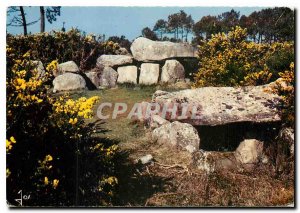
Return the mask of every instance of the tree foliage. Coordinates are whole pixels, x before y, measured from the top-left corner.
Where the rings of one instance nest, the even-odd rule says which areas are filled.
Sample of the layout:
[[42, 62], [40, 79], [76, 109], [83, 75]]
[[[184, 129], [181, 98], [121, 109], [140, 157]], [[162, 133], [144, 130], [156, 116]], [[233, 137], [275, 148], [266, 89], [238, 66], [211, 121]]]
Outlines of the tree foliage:
[[46, 7], [46, 11], [44, 6], [40, 6], [40, 18], [41, 22], [40, 26], [41, 26], [40, 32], [45, 32], [45, 14], [46, 16], [47, 21], [51, 24], [55, 21], [57, 20], [57, 16], [61, 16], [60, 15], [61, 6], [58, 6]]
[[160, 40], [164, 39], [163, 38], [163, 35], [168, 32], [168, 25], [167, 21], [163, 20], [164, 19], [159, 19], [156, 23], [153, 28], [153, 31], [157, 33], [159, 36], [160, 34]]
[[[194, 22], [191, 16], [192, 15], [188, 15], [182, 10], [181, 10], [177, 13], [175, 13], [168, 16], [168, 20], [160, 19], [156, 22], [152, 30], [148, 27], [144, 28], [142, 31], [143, 36], [153, 40], [169, 40], [174, 42], [187, 41], [188, 37], [188, 36], [192, 31], [192, 29]], [[169, 34], [173, 34], [173, 38], [169, 38]]]
[[210, 39], [212, 34], [215, 34], [221, 32], [228, 33], [232, 27], [239, 26], [243, 28], [247, 28], [248, 38], [258, 43], [267, 42], [265, 43], [270, 43], [278, 41], [280, 42], [285, 41], [290, 41], [294, 40], [294, 31], [295, 33], [294, 24], [294, 11], [289, 8], [283, 7], [275, 7], [252, 12], [248, 17], [244, 15], [240, 16], [240, 13], [234, 10], [229, 11], [217, 16], [210, 16], [210, 15], [202, 17], [199, 21], [194, 24], [193, 31], [198, 41], [200, 37], [201, 38]]
[[158, 40], [157, 35], [148, 27], [147, 27], [143, 29], [142, 32], [142, 36], [149, 39], [154, 41]]

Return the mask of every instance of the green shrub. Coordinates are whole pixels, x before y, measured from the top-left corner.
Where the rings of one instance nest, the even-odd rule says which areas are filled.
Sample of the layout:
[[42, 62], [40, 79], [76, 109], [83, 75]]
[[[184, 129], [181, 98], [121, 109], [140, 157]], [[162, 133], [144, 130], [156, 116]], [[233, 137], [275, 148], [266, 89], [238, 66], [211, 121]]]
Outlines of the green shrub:
[[73, 100], [67, 95], [53, 96], [48, 93], [49, 86], [47, 84], [52, 72], [56, 68], [57, 62], [53, 62], [48, 65], [44, 77], [37, 77], [37, 70], [33, 69], [30, 53], [28, 52], [21, 56], [11, 47], [7, 47], [7, 58], [9, 62], [7, 69], [8, 74], [6, 79], [7, 97], [6, 101], [7, 113], [6, 133], [7, 137], [6, 144], [6, 160], [7, 202], [12, 205], [20, 205], [14, 200], [20, 197], [19, 191], [22, 190], [23, 195], [30, 195], [30, 199], [23, 200], [23, 206], [63, 206], [84, 205], [87, 197], [90, 205], [102, 205], [110, 203], [117, 180], [114, 176], [114, 167], [113, 160], [117, 147], [112, 144], [105, 144], [93, 137], [93, 133], [99, 130], [94, 123], [89, 123], [85, 120], [93, 117], [93, 107], [100, 98], [96, 96], [88, 98], [82, 97], [77, 100]]
[[228, 86], [251, 85], [260, 85], [268, 83], [275, 80], [279, 77], [279, 73], [285, 70], [293, 60], [294, 50], [294, 44], [291, 42], [280, 43], [276, 42], [271, 44], [258, 44], [247, 40], [247, 30], [239, 27], [236, 27], [226, 35], [225, 33], [220, 33], [212, 36], [211, 40], [203, 41], [199, 46], [198, 56], [200, 67], [194, 78], [195, 80], [194, 87], [211, 86]]
[[119, 45], [111, 41], [105, 42], [101, 42], [99, 37], [97, 40], [94, 36], [90, 35], [85, 36], [81, 34], [79, 30], [75, 29], [71, 29], [70, 31], [66, 32], [56, 31], [35, 34], [26, 36], [22, 35], [15, 36], [8, 34], [7, 37], [7, 47], [13, 47], [15, 52], [14, 53], [18, 56], [23, 55], [29, 51], [33, 60], [41, 60], [43, 64], [47, 64], [56, 59], [60, 63], [72, 60], [79, 66], [82, 71], [87, 70], [92, 68], [96, 65], [96, 61], [100, 54], [114, 54], [116, 50], [120, 49]]

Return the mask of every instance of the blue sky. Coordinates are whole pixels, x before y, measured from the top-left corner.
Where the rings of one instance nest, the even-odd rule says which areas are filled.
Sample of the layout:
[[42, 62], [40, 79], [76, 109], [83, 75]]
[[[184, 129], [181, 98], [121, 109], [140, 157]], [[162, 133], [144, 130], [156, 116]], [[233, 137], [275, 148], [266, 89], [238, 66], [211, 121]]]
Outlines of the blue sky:
[[[74, 27], [84, 31], [87, 33], [101, 34], [105, 34], [107, 38], [114, 35], [120, 36], [125, 35], [130, 41], [141, 35], [141, 31], [144, 27], [148, 27], [152, 28], [157, 20], [161, 18], [167, 20], [168, 15], [175, 13], [182, 9], [188, 14], [191, 14], [195, 22], [201, 19], [201, 17], [208, 15], [217, 15], [232, 9], [239, 11], [241, 15], [249, 15], [254, 11], [264, 9], [261, 7], [61, 7], [61, 16], [57, 18], [57, 21], [51, 24], [46, 21], [46, 31], [57, 30], [61, 30], [64, 21], [66, 30], [73, 28]], [[39, 18], [39, 7], [24, 7], [28, 23]], [[7, 27], [7, 32], [14, 34], [22, 34], [23, 31], [22, 27]], [[28, 27], [28, 32], [34, 33], [39, 32], [40, 28], [39, 22]]]

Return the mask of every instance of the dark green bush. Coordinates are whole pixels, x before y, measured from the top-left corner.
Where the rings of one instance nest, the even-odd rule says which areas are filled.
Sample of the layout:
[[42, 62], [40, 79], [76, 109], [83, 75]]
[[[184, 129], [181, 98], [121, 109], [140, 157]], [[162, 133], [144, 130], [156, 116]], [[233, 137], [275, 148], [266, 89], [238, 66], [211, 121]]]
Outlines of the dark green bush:
[[39, 60], [43, 62], [43, 64], [47, 64], [56, 59], [60, 63], [72, 60], [79, 66], [81, 71], [87, 70], [92, 68], [96, 65], [96, 61], [98, 57], [102, 54], [114, 54], [117, 49], [119, 49], [119, 45], [111, 41], [103, 42], [98, 38], [92, 35], [83, 35], [78, 29], [73, 29], [67, 32], [56, 31], [34, 34], [25, 36], [23, 35], [15, 36], [8, 34], [7, 37], [7, 47], [13, 47], [16, 55], [23, 55], [29, 51], [30, 51], [33, 60]]

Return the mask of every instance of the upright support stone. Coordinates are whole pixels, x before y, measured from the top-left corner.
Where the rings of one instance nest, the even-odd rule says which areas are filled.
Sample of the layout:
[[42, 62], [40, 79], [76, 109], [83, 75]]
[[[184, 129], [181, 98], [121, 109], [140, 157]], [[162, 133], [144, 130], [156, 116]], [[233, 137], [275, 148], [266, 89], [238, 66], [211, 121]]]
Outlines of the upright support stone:
[[192, 125], [176, 121], [171, 123], [166, 123], [159, 127], [155, 129], [152, 133], [152, 139], [162, 144], [169, 144], [176, 147], [176, 146], [181, 147], [191, 153], [192, 153], [199, 150], [200, 144], [200, 139], [197, 131]]
[[97, 89], [100, 85], [100, 73], [94, 72], [93, 71], [89, 72], [85, 73], [85, 74], [90, 80]]
[[234, 154], [237, 160], [242, 163], [245, 164], [253, 164], [258, 163], [263, 153], [263, 142], [259, 141], [255, 139], [244, 139], [246, 140], [242, 141], [236, 150]]
[[163, 82], [170, 83], [174, 83], [178, 80], [184, 80], [185, 76], [185, 72], [184, 68], [182, 64], [176, 60], [167, 60], [162, 68], [161, 81]]
[[141, 66], [141, 70], [139, 80], [139, 84], [143, 84], [147, 85], [156, 84], [158, 82], [159, 74], [159, 64], [149, 63], [143, 63]]
[[111, 88], [117, 87], [116, 86], [118, 75], [117, 70], [116, 72], [113, 68], [109, 67], [104, 67], [104, 68], [101, 74], [100, 81], [100, 86]]
[[117, 82], [120, 83], [132, 83], [137, 84], [137, 67], [135, 66], [122, 66], [124, 67], [119, 67], [117, 70], [118, 74], [118, 78]]
[[57, 76], [53, 81], [53, 85], [54, 87], [53, 92], [62, 91], [67, 91], [74, 90], [85, 89], [86, 87], [86, 83], [84, 79], [81, 75], [73, 73], [64, 73], [64, 74]]

